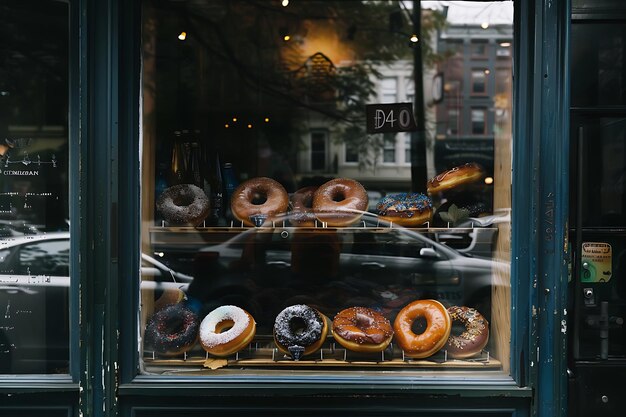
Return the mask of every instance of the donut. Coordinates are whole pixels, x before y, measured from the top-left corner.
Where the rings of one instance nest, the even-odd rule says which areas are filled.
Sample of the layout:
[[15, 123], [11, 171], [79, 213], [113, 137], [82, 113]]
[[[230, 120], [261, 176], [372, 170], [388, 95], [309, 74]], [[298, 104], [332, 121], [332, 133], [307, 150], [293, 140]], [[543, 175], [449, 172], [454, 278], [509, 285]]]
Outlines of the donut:
[[473, 183], [483, 178], [485, 173], [482, 167], [476, 163], [467, 163], [463, 165], [455, 167], [432, 178], [427, 183], [427, 191], [429, 195], [431, 195], [449, 190], [464, 185]]
[[156, 205], [158, 211], [168, 223], [179, 225], [197, 226], [206, 218], [209, 212], [209, 200], [202, 189], [192, 184], [179, 184], [165, 189], [158, 199]]
[[464, 330], [459, 334], [450, 334], [445, 347], [450, 357], [458, 359], [468, 358], [479, 354], [487, 344], [489, 337], [489, 330], [487, 321], [476, 309], [468, 307], [452, 306], [447, 309], [453, 324], [458, 323], [464, 326]]
[[[315, 352], [320, 349], [327, 337], [329, 328], [328, 319], [316, 309], [304, 304], [296, 304], [283, 309], [276, 317], [273, 330], [275, 343], [280, 351], [291, 355], [295, 360], [299, 359], [300, 355], [304, 356]], [[305, 349], [300, 353], [298, 348]]]
[[156, 353], [168, 356], [175, 356], [184, 353], [191, 349], [196, 342], [198, 337], [199, 320], [196, 314], [179, 302], [178, 304], [170, 304], [153, 314], [148, 323], [145, 333], [145, 337], [147, 345], [152, 347]]
[[180, 289], [176, 288], [172, 289], [173, 288], [169, 288], [164, 290], [160, 297], [156, 300], [154, 306], [154, 310], [157, 311], [163, 309], [165, 306], [182, 302], [185, 298], [185, 293]]
[[388, 195], [382, 198], [377, 205], [377, 209], [379, 216], [388, 221], [407, 227], [416, 227], [432, 220], [433, 208], [431, 199], [427, 196], [421, 193], [400, 193]]
[[224, 305], [213, 310], [201, 321], [199, 333], [201, 345], [206, 352], [215, 356], [225, 357], [234, 354], [247, 346], [253, 339], [256, 333], [256, 323], [252, 316], [246, 311], [239, 307], [231, 305]]
[[299, 189], [290, 196], [291, 212], [290, 221], [297, 226], [310, 227], [314, 227], [316, 218], [313, 212], [313, 196], [318, 187], [316, 186], [310, 186]]
[[347, 226], [359, 220], [368, 207], [368, 196], [364, 187], [356, 180], [342, 178], [330, 180], [318, 188], [313, 197], [313, 209], [318, 220], [325, 223], [329, 226], [334, 227]]
[[347, 349], [359, 352], [380, 352], [387, 348], [393, 337], [393, 330], [389, 321], [381, 314], [371, 309], [363, 307], [350, 307], [339, 312], [335, 317], [332, 324], [332, 330], [335, 340], [341, 345]]
[[[395, 340], [403, 351], [406, 357], [415, 358], [425, 358], [431, 356], [443, 347], [446, 343], [449, 337], [451, 330], [451, 319], [446, 309], [442, 304], [435, 300], [418, 300], [412, 302], [400, 310], [394, 322]], [[423, 333], [417, 334], [412, 330], [412, 326], [418, 318], [423, 318], [426, 322], [426, 327]]]
[[235, 190], [231, 198], [231, 210], [235, 218], [240, 221], [249, 226], [260, 226], [267, 220], [271, 220], [280, 214], [287, 212], [289, 201], [289, 197], [284, 187], [278, 182], [270, 178], [264, 177], [256, 177], [248, 180], [239, 185]]

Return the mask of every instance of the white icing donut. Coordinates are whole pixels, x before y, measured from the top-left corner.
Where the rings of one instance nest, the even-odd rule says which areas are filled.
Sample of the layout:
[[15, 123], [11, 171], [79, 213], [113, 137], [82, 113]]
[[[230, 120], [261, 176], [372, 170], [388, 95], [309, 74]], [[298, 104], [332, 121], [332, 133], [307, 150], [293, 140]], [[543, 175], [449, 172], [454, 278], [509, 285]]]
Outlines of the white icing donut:
[[216, 356], [228, 356], [242, 349], [250, 343], [255, 336], [256, 328], [256, 323], [250, 314], [246, 311], [236, 306], [228, 305], [218, 307], [207, 315], [200, 324], [199, 334], [201, 343], [204, 349], [209, 353]]

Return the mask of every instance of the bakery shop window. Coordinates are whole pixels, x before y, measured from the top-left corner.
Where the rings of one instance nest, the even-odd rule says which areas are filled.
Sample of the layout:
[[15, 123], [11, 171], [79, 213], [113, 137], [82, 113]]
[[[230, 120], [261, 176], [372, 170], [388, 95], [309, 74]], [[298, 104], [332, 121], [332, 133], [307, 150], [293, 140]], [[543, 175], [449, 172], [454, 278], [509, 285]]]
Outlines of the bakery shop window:
[[[510, 313], [511, 119], [511, 77], [500, 76], [496, 91], [477, 98], [459, 88], [436, 104], [430, 95], [435, 74], [444, 72], [444, 80], [471, 80], [472, 68], [454, 64], [473, 57], [472, 49], [458, 47], [468, 40], [512, 39], [512, 2], [444, 4], [424, 1], [421, 66], [406, 34], [413, 17], [412, 2], [312, 1], [291, 2], [286, 7], [276, 2], [212, 1], [164, 1], [143, 2], [143, 92], [141, 221], [143, 261], [141, 280], [140, 350], [143, 372], [156, 374], [219, 375], [298, 372], [309, 373], [391, 372], [509, 372]], [[426, 144], [418, 140], [418, 132], [367, 133], [365, 105], [423, 99]], [[495, 18], [487, 29], [470, 17]], [[498, 71], [511, 73], [511, 63], [501, 59]], [[417, 98], [415, 76], [428, 93]], [[461, 132], [480, 134], [481, 138], [462, 136]], [[495, 107], [493, 119], [485, 116]]]
[[22, 2], [3, 2], [0, 6], [0, 35], [2, 42], [0, 49], [0, 374], [69, 374], [69, 312], [70, 262], [68, 156], [68, 2], [26, 0]]

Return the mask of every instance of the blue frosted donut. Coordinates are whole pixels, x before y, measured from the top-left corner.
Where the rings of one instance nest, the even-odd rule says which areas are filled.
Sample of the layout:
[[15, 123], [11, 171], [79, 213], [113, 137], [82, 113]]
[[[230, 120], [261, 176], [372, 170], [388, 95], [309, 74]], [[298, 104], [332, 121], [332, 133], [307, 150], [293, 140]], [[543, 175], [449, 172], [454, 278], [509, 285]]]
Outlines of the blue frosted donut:
[[423, 193], [396, 193], [385, 196], [381, 199], [377, 205], [378, 214], [384, 219], [393, 223], [408, 227], [415, 227], [420, 226], [425, 223], [431, 221], [433, 212], [433, 207], [431, 199]]

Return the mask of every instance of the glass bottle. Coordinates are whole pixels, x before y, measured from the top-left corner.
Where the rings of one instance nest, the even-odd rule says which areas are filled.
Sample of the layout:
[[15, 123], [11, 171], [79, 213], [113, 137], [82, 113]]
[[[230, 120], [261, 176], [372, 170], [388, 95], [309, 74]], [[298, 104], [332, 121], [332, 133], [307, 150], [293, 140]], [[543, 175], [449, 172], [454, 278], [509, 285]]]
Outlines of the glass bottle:
[[215, 151], [214, 155], [207, 155], [207, 162], [213, 159], [213, 163], [209, 163], [206, 165], [208, 169], [208, 174], [205, 180], [205, 185], [204, 190], [210, 200], [210, 206], [209, 223], [212, 225], [221, 225], [223, 221], [224, 208], [223, 199], [223, 184], [219, 153], [220, 152]]
[[232, 219], [232, 215], [230, 207], [230, 201], [234, 192], [238, 185], [238, 182], [234, 170], [232, 163], [228, 162], [223, 165], [223, 171], [224, 193], [224, 199], [226, 211], [226, 216], [228, 219]]
[[168, 177], [168, 182], [169, 186], [171, 186], [183, 183], [185, 179], [185, 154], [180, 131], [175, 131], [173, 144], [171, 161], [169, 173]]

